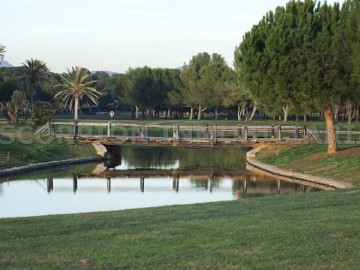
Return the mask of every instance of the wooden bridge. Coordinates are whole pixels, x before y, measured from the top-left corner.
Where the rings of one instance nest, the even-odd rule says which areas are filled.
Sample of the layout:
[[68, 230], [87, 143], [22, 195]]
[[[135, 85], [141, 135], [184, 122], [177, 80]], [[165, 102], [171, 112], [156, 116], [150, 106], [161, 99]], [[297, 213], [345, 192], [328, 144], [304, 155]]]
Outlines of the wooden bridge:
[[270, 144], [307, 144], [316, 139], [313, 133], [304, 126], [282, 126], [278, 125], [260, 126], [234, 125], [230, 126], [216, 125], [180, 125], [176, 124], [172, 125], [134, 124], [121, 123], [109, 121], [110, 122], [91, 122], [83, 121], [63, 122], [58, 121], [54, 122], [49, 122], [35, 133], [38, 134], [47, 131], [50, 136], [90, 141], [98, 141], [105, 145], [120, 145], [124, 144], [141, 145], [152, 145], [156, 146], [167, 145], [179, 146], [194, 145], [208, 146], [209, 145], [219, 145], [226, 146], [239, 145], [250, 146], [257, 143]]

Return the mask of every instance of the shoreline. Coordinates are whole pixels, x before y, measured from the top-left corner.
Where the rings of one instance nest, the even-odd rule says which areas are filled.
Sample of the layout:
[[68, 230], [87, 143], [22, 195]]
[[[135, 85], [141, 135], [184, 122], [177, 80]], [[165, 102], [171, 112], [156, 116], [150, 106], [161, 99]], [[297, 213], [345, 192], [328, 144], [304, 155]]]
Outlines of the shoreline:
[[349, 183], [328, 178], [324, 177], [317, 176], [281, 169], [275, 166], [266, 164], [260, 161], [256, 158], [256, 154], [264, 148], [264, 146], [261, 146], [250, 151], [246, 155], [247, 169], [254, 170], [261, 173], [271, 176], [279, 178], [282, 180], [290, 182], [302, 183], [308, 185], [313, 185], [313, 186], [327, 190], [350, 188], [354, 186]]
[[0, 178], [17, 175], [37, 171], [35, 170], [40, 170], [49, 169], [68, 166], [72, 165], [90, 163], [104, 160], [104, 158], [102, 157], [92, 157], [88, 158], [79, 158], [63, 160], [46, 162], [38, 163], [15, 167], [7, 169], [0, 170]]
[[103, 145], [99, 144], [92, 143], [92, 145], [96, 151], [97, 157], [80, 158], [76, 158], [63, 160], [44, 162], [19, 166], [0, 170], [0, 178], [27, 173], [36, 171], [37, 170], [43, 170], [62, 167], [79, 164], [83, 164], [95, 162], [105, 160], [104, 155], [106, 151], [105, 147]]

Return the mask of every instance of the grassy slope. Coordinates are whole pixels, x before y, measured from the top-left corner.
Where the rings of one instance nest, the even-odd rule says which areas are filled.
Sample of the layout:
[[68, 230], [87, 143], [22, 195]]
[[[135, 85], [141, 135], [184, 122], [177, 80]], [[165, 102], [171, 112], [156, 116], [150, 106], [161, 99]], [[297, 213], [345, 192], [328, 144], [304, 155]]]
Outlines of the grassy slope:
[[333, 178], [338, 180], [345, 181], [352, 183], [353, 185], [360, 186], [360, 146], [344, 145], [340, 145], [338, 153], [335, 155], [330, 156], [326, 154], [327, 145], [312, 145], [310, 146], [288, 147], [272, 148], [262, 153], [260, 152], [260, 158], [263, 162], [277, 166], [285, 169], [297, 171], [305, 173]]
[[[20, 136], [19, 129], [22, 127], [18, 127], [13, 130], [8, 131], [5, 133], [0, 134], [0, 139], [2, 143], [0, 145], [0, 169], [7, 168], [35, 163], [52, 161], [57, 160], [62, 160], [71, 158], [92, 157], [97, 155], [91, 144], [74, 145], [73, 141], [68, 140], [43, 137], [41, 141], [33, 136], [33, 132], [29, 131], [23, 131]], [[8, 152], [10, 156], [10, 161], [7, 161]], [[11, 143], [6, 143], [12, 141], [15, 136], [15, 140]], [[47, 143], [42, 143], [43, 141]]]
[[224, 269], [234, 268], [250, 269], [357, 269], [360, 258], [360, 188], [350, 190], [298, 194], [283, 196], [254, 198], [237, 201], [187, 206], [178, 206], [116, 212], [12, 219], [0, 219], [0, 268], [70, 269], [84, 266], [102, 269]]

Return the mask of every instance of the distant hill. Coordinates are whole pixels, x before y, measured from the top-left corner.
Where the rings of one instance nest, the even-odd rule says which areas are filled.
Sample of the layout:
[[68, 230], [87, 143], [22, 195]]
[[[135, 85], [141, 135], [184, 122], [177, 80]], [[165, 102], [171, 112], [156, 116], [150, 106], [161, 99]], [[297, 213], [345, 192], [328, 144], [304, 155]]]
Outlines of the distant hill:
[[14, 66], [9, 63], [10, 62], [4, 61], [0, 61], [0, 68], [3, 67], [12, 67]]

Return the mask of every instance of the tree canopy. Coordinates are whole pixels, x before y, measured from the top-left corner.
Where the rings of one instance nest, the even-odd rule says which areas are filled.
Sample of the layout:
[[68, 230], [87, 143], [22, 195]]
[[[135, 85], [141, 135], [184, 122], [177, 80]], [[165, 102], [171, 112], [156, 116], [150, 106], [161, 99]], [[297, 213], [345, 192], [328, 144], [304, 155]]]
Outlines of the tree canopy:
[[65, 107], [69, 107], [74, 109], [74, 119], [78, 120], [79, 103], [83, 98], [87, 98], [92, 102], [96, 104], [98, 103], [98, 98], [102, 95], [92, 85], [97, 82], [94, 80], [89, 80], [91, 74], [86, 68], [78, 67], [72, 67], [66, 74], [62, 75], [62, 83], [54, 86], [56, 88], [60, 91], [56, 93], [55, 98], [59, 98], [63, 102]]
[[47, 66], [43, 61], [36, 59], [29, 59], [31, 60], [26, 60], [23, 66], [25, 68], [26, 72], [25, 78], [28, 92], [29, 92], [30, 97], [31, 101], [31, 110], [33, 113], [34, 105], [34, 97], [36, 90], [40, 83], [46, 81], [46, 78], [47, 80], [49, 74], [49, 70]]
[[347, 66], [347, 59], [353, 54], [349, 46], [350, 38], [343, 34], [345, 26], [349, 19], [343, 16], [339, 3], [331, 6], [326, 3], [322, 4], [312, 0], [302, 1], [289, 1], [285, 7], [278, 7], [275, 12], [268, 12], [259, 23], [252, 28], [250, 32], [246, 33], [242, 42], [235, 52], [235, 63], [238, 74], [243, 86], [251, 97], [257, 102], [268, 108], [290, 106], [297, 107], [304, 111], [311, 106], [323, 108], [328, 129], [328, 153], [336, 153], [336, 141], [333, 117], [333, 106], [342, 103], [351, 92], [348, 86], [348, 79], [352, 72]]

